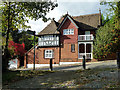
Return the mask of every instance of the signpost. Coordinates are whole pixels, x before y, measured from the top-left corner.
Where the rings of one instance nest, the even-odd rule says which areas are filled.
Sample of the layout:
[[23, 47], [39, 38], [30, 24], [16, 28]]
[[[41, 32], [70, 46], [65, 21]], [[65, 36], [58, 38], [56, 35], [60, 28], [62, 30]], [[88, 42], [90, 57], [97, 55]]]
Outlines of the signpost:
[[34, 55], [33, 64], [34, 62], [33, 66], [33, 70], [35, 70], [35, 31], [27, 30], [27, 33], [33, 35], [34, 35]]

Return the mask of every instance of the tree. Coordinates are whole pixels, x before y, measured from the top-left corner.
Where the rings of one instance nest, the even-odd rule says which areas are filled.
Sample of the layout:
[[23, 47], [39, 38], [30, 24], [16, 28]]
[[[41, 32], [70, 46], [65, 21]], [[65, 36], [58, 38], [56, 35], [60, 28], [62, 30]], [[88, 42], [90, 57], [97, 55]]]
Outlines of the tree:
[[120, 46], [119, 48], [120, 44], [120, 41], [119, 43], [120, 39], [120, 1], [118, 2], [106, 2], [104, 1], [100, 3], [103, 5], [108, 5], [110, 6], [109, 10], [108, 8], [109, 12], [112, 12], [111, 16], [108, 22], [106, 23], [105, 24], [103, 27], [99, 28], [97, 32], [95, 41], [94, 42], [94, 49], [93, 54], [94, 52], [94, 58], [99, 58], [97, 59], [105, 58], [111, 53], [117, 53], [115, 52], [120, 51]]
[[5, 34], [6, 38], [5, 49], [5, 54], [3, 58], [5, 62], [6, 63], [3, 63], [7, 65], [8, 63], [8, 59], [6, 58], [9, 52], [8, 51], [8, 44], [9, 36], [10, 32], [11, 32], [20, 28], [26, 29], [24, 28], [29, 28], [26, 24], [25, 26], [25, 22], [27, 22], [29, 21], [25, 18], [28, 17], [32, 19], [37, 20], [40, 18], [42, 18], [42, 20], [46, 22], [47, 21], [51, 18], [46, 18], [47, 13], [52, 10], [56, 7], [57, 7], [57, 4], [53, 2], [49, 1], [44, 1], [46, 2], [2, 2], [2, 6], [1, 4], [0, 8], [2, 12], [2, 29], [3, 33], [1, 34]]
[[109, 53], [110, 55], [110, 53], [112, 49], [111, 45], [112, 45], [113, 32], [114, 28], [114, 27], [110, 21], [108, 23], [98, 29], [96, 33], [96, 37], [94, 41], [94, 44], [93, 49], [94, 47], [93, 52], [94, 58], [100, 59], [105, 58], [106, 58]]
[[[28, 35], [26, 31], [23, 31], [17, 34], [20, 34], [18, 36], [20, 37], [17, 39], [20, 44], [23, 42], [24, 42], [25, 46], [25, 50], [27, 50], [27, 51], [31, 49], [32, 48], [34, 44], [33, 39], [34, 41], [34, 36], [33, 36], [29, 34]], [[35, 42], [36, 45], [38, 42], [38, 37], [36, 37]]]
[[9, 41], [9, 45], [8, 46], [11, 51], [12, 51], [11, 55], [12, 59], [14, 56], [20, 57], [18, 56], [24, 56], [25, 51], [26, 52], [25, 48], [25, 44], [24, 43], [20, 44], [16, 43], [13, 41]]

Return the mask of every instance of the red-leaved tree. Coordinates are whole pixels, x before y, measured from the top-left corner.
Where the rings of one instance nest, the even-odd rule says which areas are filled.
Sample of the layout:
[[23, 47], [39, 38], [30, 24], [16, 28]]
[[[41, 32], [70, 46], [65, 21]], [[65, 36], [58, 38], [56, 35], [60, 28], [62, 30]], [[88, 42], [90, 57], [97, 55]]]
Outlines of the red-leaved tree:
[[16, 43], [12, 41], [9, 41], [8, 47], [10, 52], [10, 57], [13, 58], [15, 56], [24, 56], [24, 55], [26, 52], [25, 48], [25, 44], [24, 43], [20, 44]]

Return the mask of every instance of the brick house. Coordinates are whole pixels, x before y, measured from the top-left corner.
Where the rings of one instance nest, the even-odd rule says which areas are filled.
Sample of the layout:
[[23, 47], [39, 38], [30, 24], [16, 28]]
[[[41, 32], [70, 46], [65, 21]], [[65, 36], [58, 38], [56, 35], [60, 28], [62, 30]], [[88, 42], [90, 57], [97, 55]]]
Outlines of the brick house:
[[[93, 59], [94, 61], [92, 52], [93, 50], [93, 40], [95, 36], [95, 32], [101, 25], [101, 13], [95, 13], [97, 14], [93, 14], [78, 16], [71, 16], [68, 14], [64, 15], [58, 22], [53, 19], [50, 24], [43, 29], [37, 36], [39, 37], [38, 42], [37, 46], [36, 44], [35, 62], [36, 67], [44, 66], [48, 66], [51, 58], [53, 59], [53, 65], [68, 64], [76, 63], [80, 63], [81, 62], [84, 55], [86, 59], [92, 61]], [[34, 50], [32, 47], [26, 54], [24, 61], [25, 68], [26, 67], [33, 67]]]

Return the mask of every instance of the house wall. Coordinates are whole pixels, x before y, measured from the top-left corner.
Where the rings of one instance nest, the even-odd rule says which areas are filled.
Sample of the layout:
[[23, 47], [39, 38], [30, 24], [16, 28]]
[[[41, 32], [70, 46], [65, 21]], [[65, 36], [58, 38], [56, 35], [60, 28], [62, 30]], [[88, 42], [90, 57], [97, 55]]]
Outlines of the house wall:
[[[78, 35], [85, 35], [85, 31], [81, 30], [79, 30], [78, 33]], [[93, 34], [95, 37], [95, 31], [94, 30], [90, 30], [90, 34]]]
[[95, 32], [96, 31], [92, 30], [91, 29], [90, 34], [94, 34], [92, 35], [95, 36]]
[[[74, 24], [67, 18], [66, 20], [60, 29], [60, 33], [61, 33], [60, 37], [61, 49], [60, 48], [61, 52], [60, 61], [63, 62], [74, 62], [78, 61], [78, 30]], [[74, 35], [63, 35], [63, 30], [66, 29], [74, 29]], [[71, 52], [71, 44], [75, 44], [75, 52]]]
[[[36, 47], [35, 52], [36, 52], [35, 55], [35, 64], [49, 64], [50, 63], [50, 59], [46, 58], [48, 59], [44, 58], [44, 50], [52, 50], [50, 49], [54, 50], [54, 53], [53, 64], [59, 64], [59, 47], [50, 47], [48, 48], [39, 48], [37, 49]], [[33, 64], [34, 56], [34, 49], [33, 49], [27, 53], [27, 56], [25, 56], [24, 61], [24, 67], [27, 67], [27, 64]], [[26, 58], [27, 58], [27, 59], [26, 60]]]

